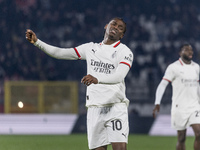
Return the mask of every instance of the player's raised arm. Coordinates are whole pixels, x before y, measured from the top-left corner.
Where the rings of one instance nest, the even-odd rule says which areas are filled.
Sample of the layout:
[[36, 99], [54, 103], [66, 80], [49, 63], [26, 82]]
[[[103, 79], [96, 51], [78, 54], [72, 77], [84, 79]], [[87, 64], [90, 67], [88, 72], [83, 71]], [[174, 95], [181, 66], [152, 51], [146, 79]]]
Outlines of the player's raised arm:
[[50, 45], [38, 39], [36, 35], [32, 30], [28, 29], [27, 28], [26, 34], [26, 38], [29, 42], [33, 44], [46, 53], [51, 56], [58, 59], [63, 59], [72, 60], [77, 59], [75, 60], [79, 59], [79, 56], [77, 56], [77, 53], [76, 53], [74, 48], [61, 48]]

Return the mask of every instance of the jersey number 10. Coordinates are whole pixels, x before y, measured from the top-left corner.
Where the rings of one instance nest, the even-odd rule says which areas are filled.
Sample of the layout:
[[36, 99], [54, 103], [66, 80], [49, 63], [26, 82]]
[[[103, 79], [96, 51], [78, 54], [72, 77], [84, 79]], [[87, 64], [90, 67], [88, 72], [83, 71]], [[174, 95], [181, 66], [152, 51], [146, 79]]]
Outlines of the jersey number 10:
[[112, 123], [113, 131], [117, 130], [121, 130], [122, 128], [122, 124], [120, 120], [115, 120], [111, 121]]

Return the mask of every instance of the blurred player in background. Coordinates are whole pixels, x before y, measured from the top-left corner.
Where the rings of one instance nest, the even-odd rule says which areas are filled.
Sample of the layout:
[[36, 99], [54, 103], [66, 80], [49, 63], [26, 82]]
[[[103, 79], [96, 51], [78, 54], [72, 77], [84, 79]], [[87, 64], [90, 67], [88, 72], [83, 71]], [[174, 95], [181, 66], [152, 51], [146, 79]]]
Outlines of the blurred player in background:
[[191, 44], [185, 44], [181, 46], [179, 54], [180, 54], [180, 59], [171, 64], [167, 68], [164, 76], [157, 88], [156, 93], [155, 103], [155, 107], [153, 110], [153, 116], [156, 117], [156, 113], [160, 111], [160, 103], [165, 90], [170, 81], [171, 85], [172, 83], [173, 93], [172, 97], [171, 120], [171, 126], [177, 130], [178, 140], [176, 147], [177, 150], [185, 150], [186, 131], [188, 126], [191, 126], [194, 132], [195, 136], [194, 146], [194, 150], [200, 150], [200, 109], [199, 82], [199, 78], [200, 68], [198, 64], [192, 61], [193, 54], [193, 50]]
[[133, 58], [133, 54], [129, 48], [125, 45], [120, 42], [124, 35], [126, 30], [126, 25], [124, 21], [120, 18], [113, 18], [105, 27], [105, 34], [102, 43], [94, 43], [92, 42], [81, 45], [75, 48], [60, 48], [49, 45], [45, 43], [38, 39], [35, 33], [29, 29], [26, 32], [26, 39], [49, 55], [58, 59], [77, 60], [79, 59], [87, 61], [87, 75], [82, 78], [81, 82], [87, 86], [86, 105], [88, 109], [87, 116], [87, 125], [88, 139], [89, 149], [102, 150], [107, 150], [107, 145], [112, 144], [113, 150], [127, 150], [127, 145], [129, 130], [128, 115], [127, 108], [130, 101], [126, 98], [125, 91], [125, 85], [124, 80], [128, 72], [132, 65]]

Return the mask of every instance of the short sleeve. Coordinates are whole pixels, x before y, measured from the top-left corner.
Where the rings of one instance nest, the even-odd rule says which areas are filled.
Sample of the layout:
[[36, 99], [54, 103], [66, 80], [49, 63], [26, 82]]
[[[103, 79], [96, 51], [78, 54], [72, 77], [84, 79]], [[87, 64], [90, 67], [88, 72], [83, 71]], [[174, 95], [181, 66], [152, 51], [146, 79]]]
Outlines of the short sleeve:
[[120, 62], [119, 60], [120, 64], [125, 64], [129, 66], [131, 68], [134, 57], [134, 56], [131, 50], [130, 49], [126, 47], [126, 48], [122, 50], [120, 57]]
[[78, 59], [81, 59], [85, 60], [86, 58], [86, 53], [89, 48], [90, 50], [90, 48], [93, 44], [93, 42], [88, 43], [84, 44], [78, 46], [74, 48], [78, 57], [80, 58]]
[[172, 70], [174, 70], [173, 65], [169, 65], [166, 70], [164, 75], [163, 79], [169, 81], [169, 82], [173, 81], [173, 80], [175, 77], [174, 71]]

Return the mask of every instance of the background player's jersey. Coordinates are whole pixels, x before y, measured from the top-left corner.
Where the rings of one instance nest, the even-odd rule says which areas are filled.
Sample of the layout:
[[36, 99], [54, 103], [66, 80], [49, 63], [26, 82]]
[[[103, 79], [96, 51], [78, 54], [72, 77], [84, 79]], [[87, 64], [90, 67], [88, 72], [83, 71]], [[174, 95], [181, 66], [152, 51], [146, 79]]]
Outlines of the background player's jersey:
[[199, 65], [196, 63], [192, 61], [191, 64], [186, 64], [180, 59], [175, 62], [169, 65], [168, 68], [167, 68], [164, 76], [163, 79], [167, 80], [172, 83], [173, 92], [172, 95], [172, 110], [177, 107], [183, 109], [185, 112], [186, 110], [189, 111], [194, 109], [198, 109], [200, 108], [199, 101]]
[[[131, 67], [133, 59], [133, 55], [130, 49], [119, 41], [111, 45], [106, 45], [102, 43], [100, 44], [94, 43], [92, 42], [81, 45], [75, 48], [75, 50], [79, 58], [87, 61], [87, 74], [91, 74], [93, 76], [97, 78], [103, 75], [107, 75], [108, 76], [114, 73], [120, 63], [129, 67]], [[123, 80], [122, 82], [114, 84], [91, 84], [91, 85], [87, 87], [86, 102], [86, 106], [102, 106], [120, 102], [125, 102], [128, 104], [128, 100], [125, 95], [125, 84]]]

